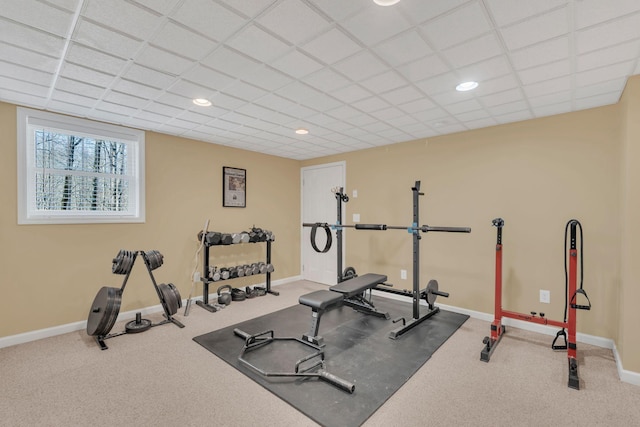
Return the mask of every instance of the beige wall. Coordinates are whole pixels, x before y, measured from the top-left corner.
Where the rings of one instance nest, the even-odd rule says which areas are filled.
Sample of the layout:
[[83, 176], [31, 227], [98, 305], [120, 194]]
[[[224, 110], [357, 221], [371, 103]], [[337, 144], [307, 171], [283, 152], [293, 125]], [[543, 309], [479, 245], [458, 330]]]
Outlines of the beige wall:
[[[153, 272], [158, 283], [175, 283], [184, 299], [188, 296], [191, 286], [189, 277], [194, 265], [194, 255], [198, 244], [196, 235], [208, 218], [211, 230], [239, 232], [254, 225], [274, 231], [277, 239], [272, 248], [272, 261], [275, 267], [274, 280], [299, 275], [300, 209], [299, 162], [151, 132], [146, 133], [146, 224], [53, 225], [17, 225], [16, 106], [0, 103], [0, 177], [4, 208], [0, 212], [0, 253], [2, 297], [0, 301], [0, 337], [7, 336], [87, 319], [91, 303], [101, 286], [121, 287], [124, 276], [111, 275], [111, 261], [120, 249], [135, 250], [159, 250], [164, 256], [164, 265]], [[155, 305], [159, 302], [142, 259], [137, 259], [122, 299], [122, 311]], [[222, 208], [222, 165], [247, 169], [247, 208]], [[264, 260], [266, 244], [214, 248], [212, 264], [227, 265]], [[265, 275], [233, 280], [233, 286], [260, 283]], [[202, 296], [202, 286], [198, 286], [196, 295]]]
[[619, 353], [625, 369], [640, 373], [640, 335], [635, 327], [640, 321], [640, 314], [637, 305], [640, 300], [640, 249], [638, 242], [640, 235], [640, 85], [640, 75], [628, 81], [624, 94], [620, 103], [623, 120], [622, 133], [621, 169], [622, 173], [621, 186], [622, 255], [619, 318], [619, 338], [617, 342]]
[[[304, 165], [343, 160], [347, 162], [347, 192], [358, 189], [358, 197], [347, 204], [347, 221], [355, 213], [360, 213], [362, 223], [385, 223], [391, 225], [410, 225], [412, 218], [411, 187], [415, 180], [422, 180], [421, 224], [472, 227], [472, 234], [428, 233], [421, 241], [421, 287], [431, 278], [438, 279], [441, 289], [451, 293], [450, 299], [440, 302], [483, 312], [493, 313], [494, 287], [495, 228], [490, 225], [494, 217], [504, 217], [504, 308], [522, 312], [543, 311], [550, 318], [562, 320], [564, 303], [564, 229], [568, 219], [579, 219], [584, 229], [585, 289], [593, 303], [593, 310], [578, 313], [579, 332], [617, 339], [618, 297], [620, 282], [619, 191], [620, 125], [619, 105], [601, 108], [378, 148], [308, 161]], [[385, 273], [398, 288], [411, 288], [411, 280], [400, 280], [400, 268], [411, 271], [412, 248], [410, 235], [403, 231], [374, 232], [347, 230], [346, 264], [355, 266], [358, 272]], [[539, 303], [539, 289], [551, 290], [551, 305]]]

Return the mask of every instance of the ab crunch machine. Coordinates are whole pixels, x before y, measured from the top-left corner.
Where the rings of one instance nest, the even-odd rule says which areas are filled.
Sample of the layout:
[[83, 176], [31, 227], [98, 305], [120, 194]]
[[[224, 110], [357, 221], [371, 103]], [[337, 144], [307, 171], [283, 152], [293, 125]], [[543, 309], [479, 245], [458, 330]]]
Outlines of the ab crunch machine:
[[[495, 318], [491, 325], [491, 335], [484, 338], [483, 342], [485, 346], [481, 353], [481, 361], [488, 362], [495, 349], [500, 342], [506, 330], [502, 322], [503, 317], [544, 325], [556, 326], [562, 328], [556, 335], [551, 346], [553, 350], [567, 350], [568, 362], [568, 388], [579, 389], [576, 336], [576, 310], [590, 310], [591, 304], [587, 295], [583, 289], [582, 232], [582, 227], [579, 221], [572, 219], [566, 224], [564, 249], [565, 253], [565, 298], [564, 317], [563, 321], [550, 320], [542, 313], [531, 312], [527, 314], [504, 310], [502, 306], [502, 231], [505, 221], [501, 218], [495, 218], [491, 224], [497, 228], [495, 279]], [[588, 305], [580, 305], [575, 302], [581, 293], [587, 301]], [[578, 257], [580, 257], [580, 285], [578, 289], [577, 285]], [[580, 253], [577, 247], [578, 229], [580, 242]], [[555, 344], [562, 337], [565, 344]]]

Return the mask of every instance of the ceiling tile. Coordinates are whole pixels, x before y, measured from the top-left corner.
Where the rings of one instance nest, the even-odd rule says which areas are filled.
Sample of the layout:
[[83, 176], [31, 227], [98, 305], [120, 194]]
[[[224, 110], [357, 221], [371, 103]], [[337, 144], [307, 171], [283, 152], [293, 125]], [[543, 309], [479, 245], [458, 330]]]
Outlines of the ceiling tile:
[[83, 45], [114, 55], [127, 59], [132, 58], [142, 45], [141, 41], [135, 39], [112, 30], [103, 27], [85, 19], [80, 19], [74, 33], [73, 40]]
[[533, 1], [529, 0], [487, 0], [488, 7], [490, 12], [498, 26], [505, 26], [521, 20], [524, 20], [549, 10], [566, 5], [569, 0], [537, 0]]
[[568, 12], [566, 8], [562, 8], [501, 29], [502, 37], [508, 49], [514, 50], [567, 34], [569, 31], [569, 25]]
[[106, 93], [106, 89], [103, 87], [95, 86], [77, 81], [64, 78], [57, 78], [56, 89], [68, 92], [80, 93], [95, 99], [99, 99]]
[[371, 97], [372, 93], [358, 85], [352, 84], [330, 93], [330, 95], [345, 103], [353, 103], [360, 100]]
[[527, 96], [532, 97], [540, 96], [553, 93], [562, 92], [566, 90], [571, 88], [571, 77], [567, 76], [532, 84], [523, 86], [524, 91]]
[[157, 29], [162, 20], [159, 16], [133, 4], [119, 0], [87, 0], [84, 5], [83, 16], [110, 28], [118, 30], [122, 33], [140, 39], [149, 39]]
[[265, 65], [260, 66], [255, 68], [251, 68], [246, 71], [242, 77], [243, 80], [254, 85], [269, 91], [273, 91], [294, 81], [292, 78], [277, 70]]
[[72, 12], [76, 10], [78, 6], [79, 0], [47, 0], [49, 4], [50, 3], [67, 10], [72, 11]]
[[380, 96], [387, 101], [392, 104], [396, 105], [420, 99], [424, 97], [424, 94], [423, 94], [413, 86], [404, 86], [404, 87], [392, 90], [382, 94]]
[[106, 87], [110, 86], [115, 79], [115, 75], [108, 74], [92, 69], [87, 68], [82, 66], [69, 63], [66, 63], [61, 70], [60, 75], [67, 78], [87, 83], [95, 86]]
[[65, 59], [69, 62], [88, 67], [109, 74], [116, 75], [120, 73], [123, 68], [127, 63], [125, 60], [108, 54], [73, 43], [69, 48]]
[[604, 65], [613, 64], [625, 61], [637, 59], [640, 51], [640, 39], [603, 49], [580, 55], [576, 58], [576, 65], [577, 71], [583, 71], [603, 66]]
[[574, 4], [575, 12], [575, 22], [576, 28], [580, 29], [623, 16], [623, 15], [640, 12], [640, 3], [636, 0], [615, 0], [615, 7], [612, 7], [611, 3], [607, 1], [597, 0], [580, 0]]
[[49, 55], [59, 56], [64, 50], [65, 42], [63, 38], [49, 34], [0, 18], [0, 34], [2, 34], [2, 42]]
[[277, 90], [274, 92], [289, 99], [298, 102], [305, 101], [303, 100], [321, 95], [321, 93], [309, 86], [305, 84], [298, 82], [294, 82]]
[[302, 45], [303, 49], [314, 57], [327, 64], [332, 64], [354, 54], [362, 49], [358, 44], [337, 28], [333, 28], [325, 33], [316, 37], [311, 41]]
[[498, 56], [490, 59], [479, 62], [463, 67], [458, 68], [456, 71], [460, 78], [459, 82], [470, 81], [476, 81], [484, 84], [485, 81], [494, 79], [508, 75], [512, 72], [512, 68], [507, 60], [505, 56]]
[[412, 82], [418, 82], [450, 70], [448, 65], [443, 62], [438, 55], [433, 55], [396, 68], [396, 69]]
[[567, 58], [569, 57], [569, 37], [563, 36], [558, 38], [514, 51], [509, 54], [515, 69], [524, 69]]
[[376, 96], [372, 96], [372, 97], [355, 102], [352, 105], [356, 108], [364, 112], [372, 112], [387, 108], [390, 106], [387, 102]]
[[17, 1], [3, 0], [0, 5], [2, 12], [2, 16], [6, 17], [12, 20], [41, 30], [58, 36], [65, 37], [70, 31], [73, 19], [73, 13], [67, 10], [61, 10], [55, 7], [33, 0], [23, 0]]
[[336, 21], [340, 21], [362, 10], [367, 6], [371, 7], [371, 4], [366, 0], [358, 0], [356, 1], [352, 0], [347, 2], [343, 0], [310, 0], [310, 3]]
[[168, 21], [163, 25], [161, 29], [151, 41], [152, 44], [162, 49], [193, 60], [199, 60], [204, 57], [216, 47], [216, 43], [189, 30], [172, 22]]
[[363, 80], [360, 84], [371, 91], [375, 93], [380, 93], [406, 85], [407, 81], [394, 70], [390, 70], [376, 76]]
[[336, 89], [350, 84], [350, 80], [339, 74], [329, 68], [325, 68], [305, 77], [303, 81], [307, 84], [323, 92], [330, 92]]
[[352, 34], [359, 40], [368, 45], [374, 45], [384, 40], [410, 28], [411, 24], [397, 8], [370, 7], [365, 9], [353, 16], [341, 22], [341, 26], [347, 31]]
[[554, 63], [532, 68], [518, 72], [518, 76], [523, 84], [526, 85], [563, 76], [569, 75], [571, 71], [571, 64], [569, 60], [562, 60]]
[[274, 3], [274, 0], [223, 0], [223, 3], [229, 7], [234, 9], [249, 17], [254, 17], [258, 15], [262, 12], [268, 7]]
[[503, 104], [511, 103], [517, 101], [522, 100], [523, 96], [522, 91], [518, 88], [514, 88], [506, 91], [495, 93], [490, 95], [482, 96], [479, 100], [487, 107], [491, 107]]
[[560, 114], [566, 113], [572, 110], [572, 102], [564, 102], [560, 103], [551, 105], [546, 105], [541, 107], [537, 107], [533, 108], [536, 117], [541, 117]]
[[482, 80], [480, 86], [473, 92], [477, 96], [483, 97], [486, 95], [504, 91], [510, 89], [516, 88], [520, 85], [519, 81], [512, 74], [489, 80]]
[[486, 33], [491, 30], [491, 25], [487, 20], [480, 4], [475, 1], [437, 19], [431, 21], [421, 27], [421, 29], [436, 48], [442, 50], [471, 39], [476, 38]]
[[543, 95], [537, 96], [533, 96], [529, 98], [529, 103], [534, 109], [540, 108], [546, 105], [553, 105], [561, 103], [572, 102], [572, 93], [569, 89], [569, 87], [565, 87], [564, 90], [561, 90]]
[[56, 58], [0, 42], [0, 58], [3, 58], [7, 62], [18, 64], [23, 66], [53, 73], [56, 71], [59, 62]]
[[258, 22], [273, 33], [285, 39], [290, 40], [293, 44], [297, 45], [305, 41], [311, 40], [316, 35], [327, 30], [330, 24], [327, 20], [309, 7], [305, 3], [295, 0], [283, 0], [257, 19]]
[[137, 109], [142, 108], [150, 102], [146, 99], [137, 97], [124, 93], [114, 91], [110, 91], [103, 99], [105, 101]]
[[410, 30], [381, 43], [373, 49], [384, 60], [393, 66], [398, 66], [418, 59], [434, 53], [432, 49], [416, 30]]
[[137, 56], [136, 63], [143, 66], [171, 75], [177, 76], [189, 69], [194, 63], [190, 60], [176, 55], [149, 45]]
[[627, 61], [621, 63], [607, 66], [582, 72], [576, 73], [576, 83], [577, 87], [590, 85], [612, 79], [612, 78], [627, 77], [632, 73], [636, 61]]
[[215, 92], [215, 90], [195, 84], [185, 80], [180, 79], [167, 88], [167, 92], [191, 99], [200, 98], [210, 99]]
[[428, 98], [423, 97], [413, 101], [404, 103], [400, 103], [398, 107], [405, 112], [410, 114], [434, 108], [435, 104]]
[[202, 64], [206, 65], [210, 68], [220, 71], [228, 75], [236, 77], [241, 79], [261, 66], [260, 62], [248, 57], [241, 53], [223, 46], [212, 53], [201, 61]]
[[227, 39], [245, 25], [245, 21], [241, 16], [225, 7], [210, 0], [185, 0], [183, 4], [171, 16], [171, 18], [192, 29], [217, 41], [222, 41]]
[[334, 65], [335, 69], [356, 82], [362, 81], [368, 77], [381, 73], [389, 69], [388, 67], [372, 54], [368, 50], [344, 60]]
[[577, 99], [575, 103], [577, 109], [586, 109], [598, 107], [605, 105], [609, 105], [617, 103], [619, 101], [620, 93], [618, 92], [613, 92], [613, 93], [598, 95], [593, 97]]
[[428, 20], [435, 18], [448, 12], [469, 1], [470, 0], [431, 0], [427, 1], [421, 0], [404, 0], [397, 5], [406, 14], [413, 24], [420, 24]]
[[133, 0], [137, 3], [144, 5], [144, 6], [153, 10], [161, 14], [166, 15], [178, 4], [180, 0]]
[[321, 69], [323, 65], [302, 52], [297, 50], [293, 50], [282, 57], [272, 62], [271, 65], [275, 68], [295, 78], [301, 78], [305, 76]]
[[452, 73], [446, 73], [438, 76], [419, 81], [414, 84], [427, 94], [431, 95], [450, 91], [454, 89], [456, 85], [460, 83], [459, 77]]
[[464, 101], [453, 104], [448, 105], [443, 108], [451, 114], [455, 115], [472, 111], [482, 109], [482, 105], [478, 101], [474, 99], [469, 99]]
[[465, 127], [469, 129], [475, 129], [489, 127], [494, 126], [498, 124], [496, 120], [492, 118], [485, 118], [483, 119], [466, 121], [464, 124]]
[[521, 101], [516, 101], [511, 103], [498, 105], [496, 106], [488, 107], [489, 112], [494, 116], [500, 116], [508, 114], [515, 112], [526, 110], [528, 109], [528, 104], [523, 100], [519, 100]]
[[236, 80], [229, 76], [202, 65], [198, 65], [183, 74], [184, 79], [201, 86], [215, 90], [222, 90]]
[[290, 46], [270, 34], [259, 28], [255, 24], [245, 28], [239, 33], [235, 35], [228, 43], [231, 47], [244, 52], [251, 57], [263, 62], [268, 62], [276, 58], [281, 56], [289, 50]]
[[445, 58], [455, 67], [462, 67], [494, 57], [502, 54], [502, 49], [495, 36], [491, 33], [443, 51]]
[[169, 87], [175, 80], [174, 76], [136, 64], [132, 64], [123, 75], [122, 77], [133, 81], [157, 88], [162, 89]]
[[621, 93], [624, 90], [627, 79], [623, 77], [615, 80], [609, 80], [591, 85], [576, 88], [575, 93], [575, 98], [581, 98], [615, 92]]
[[603, 48], [635, 39], [640, 38], [640, 13], [610, 22], [576, 32], [576, 49], [579, 54]]
[[528, 120], [534, 118], [533, 114], [528, 110], [522, 110], [520, 111], [512, 112], [502, 115], [495, 117], [495, 120], [502, 124], [515, 122], [520, 121]]
[[49, 85], [40, 85], [29, 82], [23, 81], [18, 81], [12, 78], [0, 76], [0, 88], [10, 89], [17, 92], [20, 92], [26, 95], [40, 97], [44, 99], [48, 96], [49, 89]]

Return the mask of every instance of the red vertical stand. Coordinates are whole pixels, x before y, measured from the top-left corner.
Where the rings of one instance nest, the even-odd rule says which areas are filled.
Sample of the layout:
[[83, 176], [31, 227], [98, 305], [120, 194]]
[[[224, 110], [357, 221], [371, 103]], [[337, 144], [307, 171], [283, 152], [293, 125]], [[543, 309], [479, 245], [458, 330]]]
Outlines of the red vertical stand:
[[[481, 361], [489, 362], [491, 355], [501, 340], [506, 330], [502, 322], [503, 317], [545, 325], [557, 326], [563, 329], [556, 336], [552, 344], [552, 350], [567, 350], [569, 374], [568, 383], [569, 388], [579, 389], [579, 383], [577, 359], [576, 320], [576, 309], [582, 309], [589, 310], [591, 306], [577, 305], [574, 301], [578, 293], [582, 293], [586, 298], [586, 294], [582, 289], [582, 285], [578, 290], [577, 283], [578, 270], [577, 227], [580, 223], [576, 220], [572, 220], [566, 225], [570, 230], [570, 247], [568, 251], [569, 261], [567, 282], [566, 309], [565, 316], [569, 315], [562, 321], [551, 320], [542, 315], [538, 316], [534, 312], [527, 314], [503, 310], [502, 305], [502, 229], [505, 221], [501, 218], [495, 218], [491, 224], [497, 228], [495, 282], [495, 296], [494, 319], [491, 325], [491, 334], [483, 339], [485, 346], [481, 353]], [[568, 342], [564, 345], [555, 345], [556, 341], [562, 335]], [[568, 337], [564, 330], [568, 330]]]

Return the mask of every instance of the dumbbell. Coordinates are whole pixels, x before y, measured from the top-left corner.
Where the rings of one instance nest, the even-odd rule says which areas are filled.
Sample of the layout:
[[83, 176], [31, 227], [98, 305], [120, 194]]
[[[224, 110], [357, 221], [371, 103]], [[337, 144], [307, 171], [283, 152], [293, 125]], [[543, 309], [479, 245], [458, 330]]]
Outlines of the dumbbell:
[[217, 267], [213, 266], [215, 267], [210, 267], [209, 277], [214, 281], [218, 281], [221, 280], [221, 275], [220, 271], [218, 271]]
[[237, 244], [240, 243], [241, 239], [241, 234], [239, 233], [233, 233], [231, 234], [232, 238], [232, 242], [233, 244]]
[[242, 243], [246, 243], [250, 242], [250, 238], [249, 233], [248, 233], [244, 231], [240, 233], [240, 242]]
[[266, 241], [275, 241], [275, 236], [273, 232], [269, 230], [265, 230], [266, 237]]
[[220, 276], [220, 280], [226, 280], [230, 278], [230, 273], [228, 268], [221, 268], [219, 271]]
[[272, 264], [271, 263], [267, 264], [264, 263], [264, 262], [260, 262], [258, 263], [259, 271], [262, 274], [264, 274], [268, 272], [270, 273], [274, 271], [274, 268]]
[[249, 276], [253, 274], [252, 270], [247, 264], [240, 266], [239, 269], [243, 271], [243, 275], [245, 276]]
[[222, 233], [221, 238], [221, 244], [225, 245], [229, 245], [233, 243], [233, 238], [232, 234], [226, 233]]
[[241, 277], [245, 276], [245, 270], [243, 266], [236, 266], [235, 268], [237, 273], [237, 277]]
[[258, 233], [256, 233], [252, 228], [252, 231], [251, 231], [247, 233], [249, 237], [249, 242], [253, 243], [258, 242]]
[[210, 246], [220, 244], [222, 233], [216, 232], [207, 232], [205, 236], [205, 243]]

